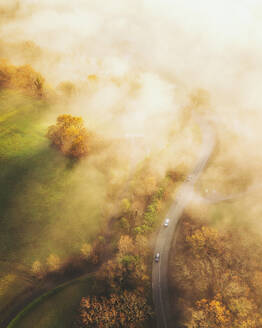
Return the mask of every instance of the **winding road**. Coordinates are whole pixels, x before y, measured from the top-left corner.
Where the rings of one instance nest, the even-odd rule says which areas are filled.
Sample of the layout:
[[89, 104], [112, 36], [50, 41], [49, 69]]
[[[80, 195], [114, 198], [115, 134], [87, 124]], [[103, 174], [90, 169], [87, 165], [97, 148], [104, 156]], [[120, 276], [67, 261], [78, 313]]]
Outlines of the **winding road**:
[[[215, 135], [213, 129], [209, 123], [202, 118], [194, 117], [194, 119], [200, 127], [202, 132], [202, 143], [197, 162], [194, 168], [180, 188], [179, 192], [177, 193], [171, 206], [166, 216], [170, 219], [168, 227], [161, 226], [156, 241], [155, 248], [155, 252], [160, 254], [159, 262], [153, 261], [152, 270], [152, 286], [153, 298], [158, 328], [167, 328], [172, 327], [171, 316], [171, 311], [168, 292], [168, 277], [167, 273], [168, 269], [168, 263], [169, 253], [173, 239], [177, 237], [176, 232], [182, 213], [194, 194], [194, 186], [205, 167], [211, 155], [215, 145]], [[9, 323], [25, 305], [31, 302], [41, 294], [42, 290], [30, 293], [27, 300], [14, 309], [13, 314], [3, 321], [0, 320], [0, 326], [2, 323], [5, 328]], [[211, 203], [235, 199], [246, 194], [254, 191], [262, 185], [251, 187], [247, 192], [246, 192], [224, 197], [216, 195], [216, 197], [207, 199], [207, 202]], [[48, 288], [45, 292], [52, 289]]]
[[213, 130], [207, 122], [199, 118], [194, 118], [197, 123], [200, 127], [202, 132], [202, 144], [197, 163], [195, 167], [184, 183], [181, 187], [177, 195], [166, 216], [171, 220], [167, 228], [162, 225], [158, 234], [155, 246], [155, 254], [160, 252], [160, 257], [159, 262], [153, 262], [152, 269], [152, 286], [153, 298], [158, 328], [167, 328], [171, 326], [170, 320], [171, 316], [170, 306], [168, 294], [168, 277], [167, 273], [168, 267], [168, 259], [171, 246], [174, 235], [184, 209], [191, 199], [193, 194], [193, 188], [200, 175], [204, 169], [212, 153], [215, 143], [215, 138]]

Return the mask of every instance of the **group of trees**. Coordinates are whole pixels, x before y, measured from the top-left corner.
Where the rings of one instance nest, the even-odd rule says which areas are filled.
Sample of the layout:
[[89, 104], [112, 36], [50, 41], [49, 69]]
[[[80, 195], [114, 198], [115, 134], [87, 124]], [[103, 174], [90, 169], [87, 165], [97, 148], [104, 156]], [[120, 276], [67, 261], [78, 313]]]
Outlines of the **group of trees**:
[[[262, 272], [262, 267], [259, 259], [262, 254], [262, 249], [257, 242], [256, 236], [246, 237], [239, 231], [233, 231], [219, 232], [212, 228], [187, 218], [183, 222], [176, 250], [176, 257], [171, 259], [171, 269], [170, 284], [173, 291], [174, 311], [176, 324], [191, 328], [216, 328], [220, 327], [227, 328], [233, 327], [238, 328], [259, 328], [262, 324], [262, 316], [259, 310], [262, 304], [262, 292], [257, 286], [261, 286]], [[244, 243], [239, 243], [240, 239]]]
[[[58, 148], [63, 154], [79, 158], [87, 155], [90, 150], [90, 141], [91, 133], [84, 127], [84, 123], [82, 117], [76, 117], [66, 114], [58, 116], [56, 124], [49, 127], [47, 137], [51, 140], [52, 144]], [[49, 93], [50, 96], [49, 90], [45, 83], [45, 81], [41, 74], [35, 71], [30, 65], [16, 66], [12, 65], [6, 60], [0, 58], [0, 89], [10, 89], [17, 90], [24, 93], [29, 96], [40, 98], [46, 97]], [[71, 97], [76, 91], [75, 85], [68, 81], [61, 83], [58, 88], [64, 96]]]
[[[166, 200], [168, 180], [171, 184], [171, 179], [157, 179], [147, 163], [144, 163], [133, 175], [132, 179], [129, 180], [129, 188], [125, 189], [124, 196], [120, 202], [120, 213], [111, 222], [110, 228], [114, 243], [114, 254], [107, 260], [102, 265], [98, 271], [96, 277], [100, 287], [103, 291], [103, 297], [89, 297], [83, 298], [77, 322], [77, 327], [145, 327], [146, 324], [150, 324], [153, 314], [151, 303], [151, 285], [150, 281], [151, 269], [151, 252], [149, 242], [150, 235], [156, 222], [162, 203]], [[83, 247], [82, 252], [89, 251], [89, 247]]]
[[163, 179], [157, 178], [156, 174], [148, 167], [148, 163], [144, 163], [144, 166], [137, 171], [130, 182], [130, 188], [128, 197], [123, 198], [121, 202], [121, 213], [119, 217], [119, 226], [124, 233], [128, 233], [132, 235], [143, 234], [145, 235], [153, 231], [153, 228], [156, 223], [159, 212], [164, 202], [167, 198], [169, 193], [168, 189], [170, 184], [172, 184], [172, 180], [168, 177]]
[[11, 65], [7, 60], [0, 59], [0, 90], [5, 88], [18, 90], [23, 92], [30, 96], [39, 97], [44, 97], [47, 91], [44, 79], [41, 74], [35, 71], [30, 65], [18, 66]]
[[147, 255], [149, 254], [148, 242], [145, 236], [139, 235], [134, 239], [127, 235], [122, 235], [119, 240], [116, 256], [112, 259], [108, 260], [102, 267], [98, 274], [98, 278], [104, 285], [107, 293], [116, 292], [121, 292], [127, 289], [130, 290], [144, 290], [149, 281], [149, 275], [148, 268], [146, 264]]
[[145, 322], [149, 320], [152, 316], [152, 309], [148, 299], [149, 277], [148, 272], [148, 268], [145, 261], [149, 251], [148, 246], [148, 242], [145, 236], [137, 235], [134, 241], [129, 235], [122, 235], [119, 240], [117, 246], [117, 251], [116, 256], [105, 262], [99, 270], [96, 277], [105, 296], [101, 297], [84, 297], [81, 302], [79, 315], [75, 323], [75, 327], [128, 327], [132, 328], [139, 327], [144, 327]]
[[43, 265], [39, 260], [37, 260], [33, 262], [31, 270], [34, 276], [38, 278], [42, 278], [47, 274], [51, 272], [57, 272], [61, 269], [62, 265], [62, 263], [59, 257], [55, 254], [51, 254], [47, 257], [45, 265], [44, 263]]
[[152, 232], [155, 225], [161, 208], [168, 196], [168, 190], [170, 179], [157, 179], [147, 162], [145, 162], [134, 174], [132, 178], [129, 182], [130, 187], [126, 192], [126, 197], [121, 200], [121, 211], [115, 221], [115, 236], [119, 235], [115, 257], [107, 262], [102, 268], [101, 272], [102, 280], [106, 282], [106, 288], [110, 291], [130, 289], [136, 289], [145, 292], [150, 283], [150, 268], [148, 263], [151, 263], [151, 255], [149, 247], [149, 237]]
[[86, 272], [86, 270], [97, 265], [102, 263], [104, 259], [108, 257], [112, 252], [112, 247], [108, 247], [105, 251], [105, 246], [106, 240], [104, 236], [100, 235], [92, 244], [86, 242], [81, 245], [78, 253], [76, 252], [74, 256], [61, 258], [56, 254], [52, 253], [48, 255], [45, 261], [35, 260], [32, 264], [30, 274], [27, 269], [28, 276], [31, 276], [35, 279], [44, 279], [50, 276], [56, 277], [58, 280], [67, 274], [74, 276], [75, 275], [79, 275]]
[[83, 157], [90, 153], [90, 143], [91, 133], [84, 127], [84, 123], [82, 118], [73, 116], [69, 114], [58, 115], [58, 117], [55, 125], [50, 126], [48, 130], [47, 135], [53, 145], [60, 150], [63, 154], [77, 158]]
[[145, 236], [137, 235], [135, 239], [128, 235], [121, 235], [117, 245], [117, 251], [116, 256], [105, 262], [97, 273], [97, 277], [100, 287], [103, 286], [103, 294], [106, 296], [98, 297], [85, 297], [81, 300], [79, 315], [74, 326], [83, 328], [88, 327], [128, 327], [133, 328], [144, 327], [145, 323], [152, 318], [153, 313], [152, 308], [148, 300], [149, 277], [148, 272], [148, 268], [145, 262], [146, 257], [149, 253], [148, 242]]
[[78, 327], [87, 327], [122, 328], [135, 328], [144, 327], [144, 322], [151, 317], [152, 313], [145, 297], [140, 296], [133, 292], [124, 291], [122, 294], [112, 294], [108, 297], [87, 297], [82, 299], [80, 307], [80, 313], [81, 319]]

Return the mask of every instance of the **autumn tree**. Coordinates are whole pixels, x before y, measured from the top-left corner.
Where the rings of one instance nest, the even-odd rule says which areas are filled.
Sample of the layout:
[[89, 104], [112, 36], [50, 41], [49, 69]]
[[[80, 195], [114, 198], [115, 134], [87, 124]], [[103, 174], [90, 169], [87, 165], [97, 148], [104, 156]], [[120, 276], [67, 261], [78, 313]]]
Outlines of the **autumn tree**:
[[261, 252], [259, 245], [247, 236], [246, 231], [243, 237], [235, 228], [234, 233], [227, 231], [219, 231], [213, 228], [186, 218], [181, 226], [181, 230], [176, 247], [176, 255], [171, 264], [171, 285], [177, 296], [174, 306], [175, 319], [179, 318], [179, 324], [189, 328], [212, 327], [260, 328], [262, 323], [262, 317], [259, 310], [262, 303], [262, 299], [260, 290], [262, 275], [260, 262]]
[[44, 273], [42, 265], [40, 261], [37, 260], [33, 262], [31, 270], [34, 275], [38, 278], [42, 278], [44, 274]]
[[30, 96], [41, 97], [45, 95], [46, 90], [45, 81], [41, 74], [35, 71], [30, 65], [26, 65], [17, 67], [11, 64], [6, 60], [0, 58], [0, 88], [8, 88], [18, 90], [23, 92]]
[[34, 71], [30, 65], [26, 65], [16, 68], [16, 72], [12, 78], [12, 87], [18, 89], [23, 90], [30, 95], [35, 96], [42, 97], [44, 93], [44, 79], [41, 75], [41, 74]]
[[79, 327], [86, 328], [84, 327], [123, 328], [135, 328], [144, 327], [145, 322], [152, 317], [152, 311], [145, 298], [132, 292], [124, 291], [121, 295], [111, 294], [108, 298], [104, 297], [96, 298], [98, 297], [87, 297], [82, 299], [80, 309]]
[[6, 88], [10, 85], [11, 77], [14, 71], [12, 67], [8, 65], [7, 61], [3, 59], [0, 59], [0, 88]]
[[48, 270], [51, 272], [58, 271], [61, 267], [61, 263], [60, 259], [57, 255], [53, 254], [50, 254], [48, 257], [46, 263], [47, 261]]
[[89, 259], [91, 255], [92, 251], [92, 247], [91, 244], [87, 243], [84, 243], [81, 248], [80, 250], [81, 252], [81, 256], [85, 259]]
[[202, 299], [196, 302], [196, 307], [191, 310], [191, 314], [192, 318], [191, 322], [186, 326], [189, 328], [221, 328], [219, 327], [228, 328], [234, 327], [249, 328], [256, 328], [261, 327], [262, 322], [262, 318], [259, 313], [258, 308], [253, 300], [246, 297], [233, 297], [225, 302], [225, 298], [221, 294], [217, 294], [212, 300]]
[[154, 174], [145, 170], [136, 176], [132, 184], [134, 194], [139, 197], [143, 197], [147, 200], [152, 196], [157, 189], [157, 180]]
[[196, 303], [196, 310], [192, 310], [192, 318], [191, 323], [186, 327], [191, 328], [210, 328], [208, 327], [217, 328], [221, 327], [226, 328], [231, 328], [231, 315], [229, 311], [221, 301], [219, 296], [214, 299], [210, 301], [203, 299], [197, 302]]
[[132, 238], [127, 235], [122, 235], [124, 236], [121, 236], [119, 241], [118, 244], [119, 255], [122, 256], [126, 255], [127, 254], [132, 254], [134, 251], [134, 246], [135, 248]]
[[61, 93], [64, 96], [69, 98], [75, 95], [76, 93], [76, 87], [73, 82], [67, 81], [63, 81], [58, 85], [58, 89]]
[[58, 116], [56, 124], [49, 127], [48, 131], [47, 136], [51, 141], [54, 146], [60, 150], [63, 154], [78, 158], [86, 156], [90, 150], [90, 134], [84, 126], [83, 119], [80, 117], [75, 117], [69, 114], [66, 114]]
[[137, 254], [147, 256], [150, 251], [148, 239], [145, 236], [141, 235], [137, 235], [135, 241], [135, 249]]
[[115, 258], [107, 261], [102, 267], [98, 275], [99, 279], [104, 282], [107, 290], [112, 291], [122, 291], [126, 289], [140, 289], [144, 287], [149, 282], [149, 278], [145, 261], [144, 255], [147, 254], [145, 248], [143, 253], [141, 249], [145, 244], [145, 240], [142, 238], [138, 238], [134, 241], [130, 236], [126, 235], [122, 235], [119, 240], [117, 247], [118, 251]]

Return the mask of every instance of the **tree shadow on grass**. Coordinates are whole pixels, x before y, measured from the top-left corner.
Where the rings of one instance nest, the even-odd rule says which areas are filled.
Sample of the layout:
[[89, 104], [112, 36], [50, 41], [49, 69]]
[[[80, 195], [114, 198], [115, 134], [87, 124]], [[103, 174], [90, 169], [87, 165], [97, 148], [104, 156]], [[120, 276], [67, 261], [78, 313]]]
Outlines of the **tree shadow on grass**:
[[[30, 221], [30, 218], [26, 217], [27, 209], [30, 205], [30, 199], [26, 199], [26, 204], [20, 204], [16, 210], [17, 199], [25, 194], [25, 189], [36, 183], [41, 186], [46, 186], [55, 190], [56, 186], [75, 168], [76, 164], [74, 160], [65, 157], [50, 147], [44, 147], [32, 156], [28, 157], [20, 158], [19, 157], [0, 162], [0, 222], [1, 226], [0, 235], [0, 258], [13, 249], [18, 249], [21, 247], [25, 247], [25, 243], [30, 241], [32, 248], [34, 245], [34, 238], [37, 242], [37, 234], [29, 238], [25, 238], [27, 231], [27, 221]], [[36, 198], [42, 195], [33, 194], [34, 198], [32, 202], [35, 208], [35, 212], [37, 212], [37, 206], [42, 200]]]

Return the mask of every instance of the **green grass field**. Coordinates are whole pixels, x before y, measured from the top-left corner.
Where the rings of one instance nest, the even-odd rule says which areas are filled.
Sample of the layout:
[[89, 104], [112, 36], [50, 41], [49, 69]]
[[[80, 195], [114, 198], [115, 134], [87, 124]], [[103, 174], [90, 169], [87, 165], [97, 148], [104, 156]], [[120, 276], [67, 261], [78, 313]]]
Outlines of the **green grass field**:
[[105, 220], [101, 214], [102, 205], [105, 201], [106, 194], [105, 190], [106, 180], [105, 174], [98, 170], [88, 159], [79, 163], [65, 157], [56, 150], [50, 147], [49, 143], [45, 136], [48, 126], [55, 121], [56, 109], [40, 100], [34, 100], [13, 91], [0, 91], [0, 219], [1, 223], [0, 236], [0, 311], [19, 293], [30, 284], [20, 274], [18, 268], [30, 269], [34, 261], [39, 260], [44, 266], [48, 256], [52, 253], [57, 255], [62, 260], [68, 256], [79, 252], [83, 243], [92, 241], [96, 236]]
[[47, 328], [47, 327], [54, 328], [71, 328], [73, 320], [76, 318], [78, 311], [80, 302], [82, 297], [88, 295], [90, 292], [94, 283], [91, 275], [89, 275], [58, 287], [50, 292], [40, 297], [30, 304], [11, 322], [7, 328], [26, 328], [30, 327]]

